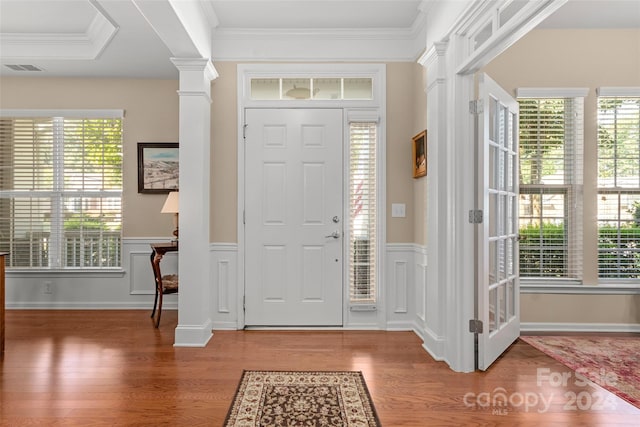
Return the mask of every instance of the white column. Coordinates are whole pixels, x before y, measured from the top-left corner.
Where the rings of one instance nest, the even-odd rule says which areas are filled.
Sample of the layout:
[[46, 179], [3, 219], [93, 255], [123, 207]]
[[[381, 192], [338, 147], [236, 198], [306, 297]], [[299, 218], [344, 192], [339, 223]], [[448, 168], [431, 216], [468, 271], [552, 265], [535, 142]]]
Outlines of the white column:
[[427, 233], [427, 265], [424, 296], [425, 315], [423, 329], [424, 347], [436, 360], [443, 360], [444, 354], [445, 332], [444, 328], [445, 300], [445, 292], [447, 284], [447, 272], [443, 261], [447, 256], [449, 242], [444, 224], [450, 216], [447, 210], [448, 204], [447, 176], [450, 172], [446, 166], [447, 154], [447, 115], [442, 113], [447, 111], [447, 98], [446, 59], [447, 43], [436, 43], [419, 61], [422, 66], [426, 68], [427, 78], [426, 88], [427, 98], [428, 160], [427, 195], [426, 199]]
[[445, 354], [450, 367], [458, 372], [470, 372], [474, 370], [474, 335], [469, 332], [469, 320], [474, 318], [475, 291], [475, 227], [468, 220], [468, 211], [475, 208], [475, 134], [473, 117], [469, 110], [469, 102], [474, 98], [475, 88], [474, 75], [470, 73], [463, 74], [458, 71], [462, 59], [468, 57], [468, 41], [464, 36], [450, 36], [446, 57], [447, 61], [447, 109], [447, 151], [445, 167], [448, 171], [446, 187], [448, 196], [447, 201], [447, 211], [448, 215], [442, 238], [448, 242], [443, 261], [447, 270], [445, 305], [447, 311], [445, 321], [446, 337]]
[[179, 71], [179, 161], [180, 165], [179, 264], [180, 287], [178, 301], [178, 325], [175, 331], [175, 346], [203, 347], [212, 336], [211, 303], [211, 286], [209, 260], [210, 182], [210, 159], [211, 81], [217, 77], [217, 73], [210, 60], [201, 58], [191, 59], [173, 58], [172, 61]]
[[425, 290], [424, 348], [436, 359], [446, 361], [453, 370], [464, 372], [472, 371], [474, 358], [473, 335], [468, 332], [468, 321], [473, 318], [474, 296], [474, 242], [473, 227], [466, 221], [468, 210], [473, 208], [474, 182], [473, 170], [474, 160], [474, 133], [468, 107], [473, 91], [473, 75], [459, 75], [456, 70], [464, 51], [464, 46], [456, 36], [452, 36], [449, 41], [435, 44], [419, 62], [427, 68], [427, 90], [428, 168], [429, 172], [427, 187], [427, 259], [428, 263]]

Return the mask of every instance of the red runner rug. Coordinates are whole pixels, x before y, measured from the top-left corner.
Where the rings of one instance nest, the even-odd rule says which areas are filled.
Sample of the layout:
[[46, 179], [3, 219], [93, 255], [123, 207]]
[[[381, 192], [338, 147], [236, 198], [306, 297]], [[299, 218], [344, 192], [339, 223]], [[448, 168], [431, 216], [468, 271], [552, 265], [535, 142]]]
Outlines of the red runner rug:
[[637, 407], [640, 408], [640, 337], [575, 336], [521, 336], [520, 339], [531, 345], [585, 377]]

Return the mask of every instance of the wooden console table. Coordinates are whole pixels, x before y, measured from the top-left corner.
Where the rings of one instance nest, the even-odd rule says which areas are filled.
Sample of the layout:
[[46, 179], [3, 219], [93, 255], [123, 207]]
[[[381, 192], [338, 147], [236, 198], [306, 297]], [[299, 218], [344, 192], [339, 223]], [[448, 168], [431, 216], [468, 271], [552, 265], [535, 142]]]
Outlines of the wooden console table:
[[4, 252], [0, 252], [0, 358], [4, 354], [5, 332], [5, 258], [8, 253]]
[[153, 309], [150, 317], [154, 320], [154, 324], [157, 329], [160, 321], [163, 299], [164, 294], [178, 293], [178, 276], [174, 274], [172, 275], [162, 275], [160, 267], [160, 262], [165, 254], [169, 252], [178, 252], [178, 242], [171, 242], [169, 243], [159, 243], [151, 244], [152, 252], [150, 258], [155, 281], [155, 297]]

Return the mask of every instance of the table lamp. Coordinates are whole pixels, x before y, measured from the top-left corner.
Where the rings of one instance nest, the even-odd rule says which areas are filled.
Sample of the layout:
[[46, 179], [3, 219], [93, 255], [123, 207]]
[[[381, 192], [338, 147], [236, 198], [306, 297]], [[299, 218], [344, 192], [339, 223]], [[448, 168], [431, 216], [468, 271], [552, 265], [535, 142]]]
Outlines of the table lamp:
[[179, 191], [173, 191], [169, 192], [166, 200], [161, 210], [161, 213], [174, 213], [173, 223], [175, 228], [173, 232], [176, 242], [178, 239], [178, 226], [179, 204]]

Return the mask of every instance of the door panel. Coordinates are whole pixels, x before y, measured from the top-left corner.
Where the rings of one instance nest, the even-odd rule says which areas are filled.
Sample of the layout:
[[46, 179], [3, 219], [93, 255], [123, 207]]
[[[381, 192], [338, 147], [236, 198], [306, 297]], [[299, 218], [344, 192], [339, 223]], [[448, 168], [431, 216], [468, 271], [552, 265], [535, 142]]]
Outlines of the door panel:
[[483, 75], [480, 80], [480, 93], [483, 106], [478, 123], [478, 140], [480, 145], [478, 152], [478, 206], [484, 213], [484, 220], [480, 227], [478, 239], [478, 285], [477, 298], [478, 315], [484, 326], [483, 331], [478, 338], [478, 368], [485, 370], [518, 338], [520, 324], [519, 303], [518, 248], [518, 217], [516, 213], [518, 204], [518, 102], [487, 76]]
[[245, 184], [245, 325], [250, 326], [342, 326], [343, 274], [342, 234], [343, 194], [342, 150], [343, 130], [342, 110], [294, 109], [246, 109]]

